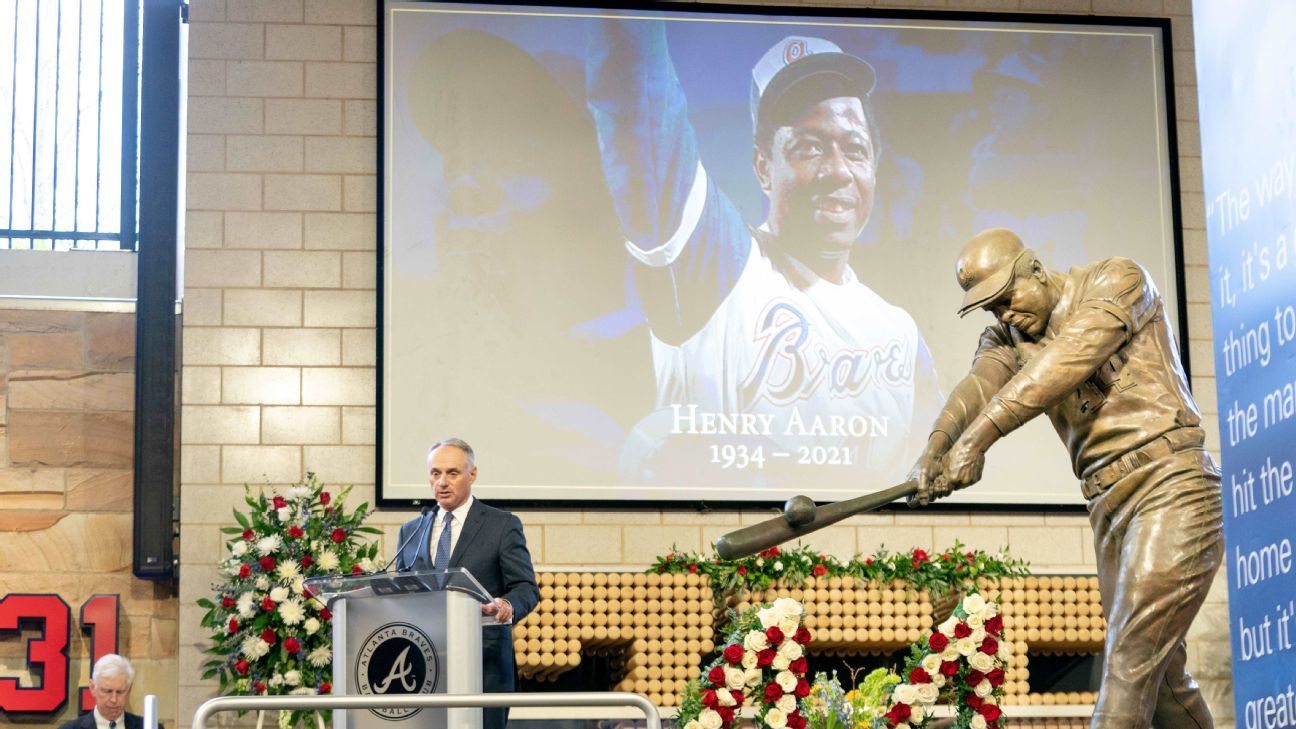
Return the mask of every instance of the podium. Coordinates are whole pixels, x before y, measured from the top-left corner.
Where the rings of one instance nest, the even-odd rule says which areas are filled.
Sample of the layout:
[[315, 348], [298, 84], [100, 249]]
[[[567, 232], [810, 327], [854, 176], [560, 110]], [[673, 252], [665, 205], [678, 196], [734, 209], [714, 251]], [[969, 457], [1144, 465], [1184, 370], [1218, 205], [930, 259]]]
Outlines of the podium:
[[[333, 695], [386, 695], [432, 693], [480, 693], [482, 689], [482, 630], [497, 625], [494, 616], [483, 616], [480, 607], [494, 599], [466, 569], [451, 569], [310, 578], [305, 584], [333, 612]], [[404, 729], [481, 729], [482, 708], [425, 709], [348, 710], [336, 713], [333, 722], [334, 729], [393, 729], [393, 723]]]

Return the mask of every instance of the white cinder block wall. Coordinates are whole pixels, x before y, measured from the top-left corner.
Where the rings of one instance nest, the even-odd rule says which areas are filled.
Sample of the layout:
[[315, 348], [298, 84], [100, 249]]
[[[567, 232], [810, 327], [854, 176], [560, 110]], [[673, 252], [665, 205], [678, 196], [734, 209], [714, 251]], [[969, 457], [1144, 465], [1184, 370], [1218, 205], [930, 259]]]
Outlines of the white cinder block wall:
[[[375, 430], [376, 14], [373, 0], [191, 0], [188, 187], [182, 451], [182, 572], [179, 640], [180, 724], [188, 727], [194, 710], [215, 688], [199, 679], [205, 635], [195, 603], [215, 580], [213, 563], [220, 555], [220, 527], [229, 523], [245, 483], [291, 484], [311, 468], [332, 484], [357, 483], [357, 498], [372, 498]], [[930, 0], [868, 4], [889, 7], [1170, 17], [1172, 23], [1193, 385], [1206, 415], [1213, 450], [1218, 444], [1190, 0]], [[900, 514], [860, 516], [815, 535], [811, 543], [842, 558], [877, 549], [942, 548], [957, 538], [974, 547], [996, 549], [1003, 545], [1041, 569], [1093, 570], [1092, 541], [1084, 515], [1022, 514]], [[531, 511], [521, 513], [537, 566], [573, 569], [592, 565], [641, 569], [672, 545], [697, 551], [730, 528], [766, 517], [766, 513]], [[1228, 621], [1222, 577], [1191, 637], [1190, 664], [1201, 681], [1221, 727], [1232, 727], [1232, 696], [1228, 665]], [[390, 512], [377, 515], [391, 550], [396, 526], [410, 515]]]

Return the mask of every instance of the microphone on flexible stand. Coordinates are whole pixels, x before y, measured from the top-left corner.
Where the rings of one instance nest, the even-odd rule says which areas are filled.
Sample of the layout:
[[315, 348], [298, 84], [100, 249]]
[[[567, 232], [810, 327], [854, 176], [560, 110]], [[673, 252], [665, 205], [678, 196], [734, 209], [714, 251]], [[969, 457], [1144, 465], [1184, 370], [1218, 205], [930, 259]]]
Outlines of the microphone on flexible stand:
[[[389, 562], [382, 569], [371, 574], [386, 573], [399, 558], [404, 549], [411, 541], [415, 535], [426, 533], [427, 527], [426, 520], [424, 524], [421, 528], [415, 530], [402, 542]], [[427, 515], [433, 506], [425, 504], [421, 510], [419, 518], [425, 520]]]

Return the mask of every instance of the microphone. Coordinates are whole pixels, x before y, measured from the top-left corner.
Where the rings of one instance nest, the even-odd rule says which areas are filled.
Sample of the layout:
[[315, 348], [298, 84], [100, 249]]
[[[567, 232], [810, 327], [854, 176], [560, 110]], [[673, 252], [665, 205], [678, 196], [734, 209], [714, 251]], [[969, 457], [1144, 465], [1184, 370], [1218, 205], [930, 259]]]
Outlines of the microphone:
[[[422, 528], [414, 530], [399, 546], [395, 554], [383, 568], [373, 574], [386, 573], [399, 558], [404, 549], [411, 541], [415, 535], [425, 533], [429, 522], [425, 522]], [[431, 509], [431, 505], [425, 504], [422, 508], [420, 514], [420, 519], [424, 520]]]

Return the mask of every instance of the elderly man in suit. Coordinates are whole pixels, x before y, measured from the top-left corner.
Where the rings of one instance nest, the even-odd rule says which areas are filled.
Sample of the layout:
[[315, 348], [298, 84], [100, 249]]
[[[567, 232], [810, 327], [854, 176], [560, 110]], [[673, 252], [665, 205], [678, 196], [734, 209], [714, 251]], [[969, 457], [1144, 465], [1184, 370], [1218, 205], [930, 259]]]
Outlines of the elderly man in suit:
[[127, 659], [117, 654], [106, 654], [95, 663], [91, 673], [90, 690], [95, 702], [93, 710], [61, 725], [59, 729], [143, 729], [143, 719], [138, 715], [125, 711], [130, 692], [134, 674], [133, 668]]
[[[501, 626], [483, 630], [483, 691], [488, 692], [512, 692], [515, 682], [515, 664], [510, 623], [520, 620], [534, 608], [540, 597], [521, 522], [514, 514], [487, 505], [472, 496], [471, 489], [477, 475], [473, 450], [465, 441], [451, 438], [431, 446], [428, 457], [429, 479], [437, 507], [402, 526], [398, 543], [406, 545], [398, 556], [398, 569], [432, 569], [463, 568], [469, 571], [494, 598], [494, 602], [482, 606], [483, 614], [494, 615]], [[485, 729], [502, 729], [507, 721], [507, 709], [485, 709], [484, 723]], [[409, 539], [415, 531], [427, 528], [428, 539]]]

